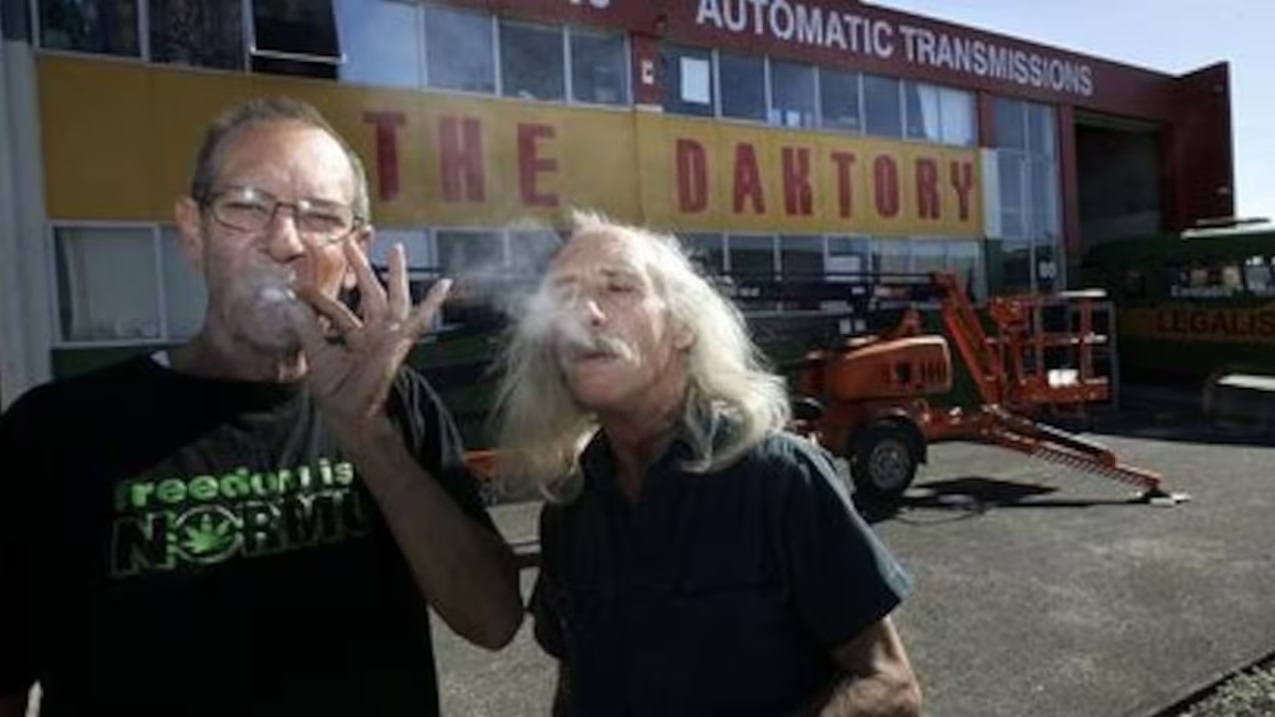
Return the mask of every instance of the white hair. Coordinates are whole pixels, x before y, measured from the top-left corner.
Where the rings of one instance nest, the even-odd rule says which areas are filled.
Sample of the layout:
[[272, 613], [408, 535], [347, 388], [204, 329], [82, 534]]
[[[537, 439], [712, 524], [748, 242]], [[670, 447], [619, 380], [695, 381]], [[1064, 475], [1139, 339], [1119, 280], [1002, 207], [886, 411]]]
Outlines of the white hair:
[[[709, 473], [729, 465], [789, 420], [790, 408], [784, 379], [770, 370], [762, 353], [750, 337], [743, 315], [695, 267], [675, 236], [617, 223], [595, 212], [572, 212], [570, 243], [610, 238], [627, 241], [665, 304], [672, 325], [689, 329], [694, 339], [686, 354], [688, 385], [682, 422], [691, 439], [692, 457], [683, 467], [692, 472]], [[536, 296], [532, 297], [511, 323], [500, 357], [501, 376], [493, 415], [497, 436], [498, 471], [503, 479], [534, 480], [548, 500], [571, 500], [579, 491], [578, 456], [599, 427], [595, 414], [577, 404], [569, 391], [545, 327], [547, 276]], [[711, 410], [722, 411], [733, 426], [716, 445], [695, 417]]]

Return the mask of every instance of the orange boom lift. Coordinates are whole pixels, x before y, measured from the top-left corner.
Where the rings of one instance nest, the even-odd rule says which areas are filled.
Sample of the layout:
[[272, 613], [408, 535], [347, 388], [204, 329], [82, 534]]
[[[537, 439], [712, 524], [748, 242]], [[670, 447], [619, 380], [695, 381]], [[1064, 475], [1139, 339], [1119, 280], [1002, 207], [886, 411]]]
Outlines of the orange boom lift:
[[[1037, 420], [1042, 413], [1084, 412], [1086, 404], [1109, 399], [1110, 381], [1095, 371], [1094, 348], [1108, 340], [1094, 330], [1094, 302], [1102, 292], [1071, 292], [1050, 298], [1034, 295], [992, 297], [987, 308], [996, 331], [990, 336], [954, 275], [934, 272], [918, 282], [884, 283], [867, 288], [874, 298], [889, 297], [909, 304], [896, 328], [885, 334], [844, 339], [839, 345], [810, 352], [796, 371], [796, 428], [847, 460], [856, 489], [877, 499], [897, 500], [909, 486], [931, 443], [958, 440], [989, 444], [1138, 486], [1145, 502], [1172, 505], [1187, 497], [1165, 493], [1159, 473], [1122, 463], [1109, 448]], [[952, 343], [956, 346], [976, 385], [980, 402], [972, 408], [933, 407], [927, 398], [947, 394], [953, 386]], [[938, 300], [946, 335], [922, 334], [920, 315], [909, 305], [914, 301]], [[1063, 309], [1064, 325], [1047, 330], [1044, 314]], [[843, 290], [834, 284], [817, 290], [822, 301]]]

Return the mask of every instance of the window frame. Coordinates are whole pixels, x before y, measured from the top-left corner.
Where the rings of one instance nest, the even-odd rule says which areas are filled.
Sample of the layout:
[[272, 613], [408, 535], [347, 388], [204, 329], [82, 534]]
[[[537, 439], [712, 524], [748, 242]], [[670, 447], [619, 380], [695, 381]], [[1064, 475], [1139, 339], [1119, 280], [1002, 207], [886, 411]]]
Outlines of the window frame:
[[[46, 274], [49, 278], [49, 324], [52, 329], [51, 349], [97, 349], [142, 346], [169, 346], [178, 341], [169, 336], [167, 301], [163, 268], [161, 225], [153, 222], [113, 220], [58, 220], [46, 222], [45, 237], [49, 249], [46, 253]], [[80, 230], [143, 230], [150, 236], [151, 268], [155, 282], [156, 293], [154, 297], [157, 323], [159, 328], [158, 336], [154, 338], [129, 339], [121, 338], [97, 340], [67, 338], [65, 328], [62, 323], [62, 285], [59, 281], [58, 252], [58, 231], [63, 229]], [[68, 292], [73, 292], [75, 287], [67, 286]]]
[[[579, 25], [563, 24], [564, 35], [566, 99], [565, 104], [572, 106], [614, 110], [628, 110], [634, 106], [632, 42], [629, 32]], [[579, 100], [575, 97], [572, 40], [577, 33], [582, 35], [598, 37], [619, 36], [622, 42], [623, 75], [622, 80], [622, 88], [623, 96], [621, 102], [612, 104]]]

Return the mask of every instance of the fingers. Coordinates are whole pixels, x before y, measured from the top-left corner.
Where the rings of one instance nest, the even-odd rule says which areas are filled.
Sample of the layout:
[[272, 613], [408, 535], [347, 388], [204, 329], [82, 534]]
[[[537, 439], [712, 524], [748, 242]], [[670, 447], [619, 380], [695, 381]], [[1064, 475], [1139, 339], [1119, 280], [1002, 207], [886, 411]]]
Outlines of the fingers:
[[312, 286], [307, 286], [300, 289], [299, 296], [304, 300], [320, 315], [330, 320], [339, 332], [344, 335], [354, 331], [361, 327], [361, 323], [356, 315], [344, 304], [322, 293]]
[[297, 333], [303, 352], [310, 356], [314, 356], [324, 345], [326, 341], [322, 328], [311, 311], [302, 307], [307, 317], [298, 317], [292, 324]]
[[406, 259], [404, 247], [401, 243], [396, 243], [391, 250], [389, 272], [389, 312], [391, 317], [398, 317], [407, 316], [409, 309], [409, 289], [407, 277]]
[[452, 286], [452, 280], [444, 278], [436, 281], [422, 302], [413, 309], [404, 326], [404, 330], [414, 338], [424, 334], [431, 324], [445, 301]]
[[347, 239], [343, 244], [343, 249], [347, 260], [355, 273], [360, 296], [360, 310], [365, 321], [371, 322], [379, 320], [387, 314], [387, 302], [385, 292], [370, 265], [366, 256], [353, 241]]

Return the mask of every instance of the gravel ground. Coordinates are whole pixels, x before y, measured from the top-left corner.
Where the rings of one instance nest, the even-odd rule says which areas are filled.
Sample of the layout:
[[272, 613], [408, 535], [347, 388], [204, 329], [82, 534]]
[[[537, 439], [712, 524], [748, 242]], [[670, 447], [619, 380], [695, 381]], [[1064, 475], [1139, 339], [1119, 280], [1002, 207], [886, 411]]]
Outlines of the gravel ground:
[[1215, 690], [1210, 690], [1195, 703], [1162, 717], [1265, 717], [1275, 714], [1275, 657], [1266, 659], [1264, 664], [1242, 672], [1220, 684]]

